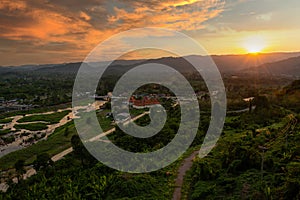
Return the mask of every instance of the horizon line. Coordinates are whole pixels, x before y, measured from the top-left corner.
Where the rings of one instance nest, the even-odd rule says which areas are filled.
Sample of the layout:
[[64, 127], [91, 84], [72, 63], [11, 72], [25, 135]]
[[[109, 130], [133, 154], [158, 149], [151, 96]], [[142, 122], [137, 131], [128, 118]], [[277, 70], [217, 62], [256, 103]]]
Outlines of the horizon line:
[[[135, 61], [150, 60], [154, 59], [171, 58], [179, 58], [191, 56], [203, 56], [201, 57], [210, 56], [251, 56], [255, 55], [256, 56], [272, 54], [288, 54], [299, 53], [300, 55], [300, 50], [296, 51], [284, 51], [272, 52], [268, 52], [248, 53], [243, 53], [239, 54], [235, 53], [223, 54], [217, 54], [203, 55], [199, 55], [193, 54], [182, 56], [166, 56], [149, 58], [131, 59], [125, 59], [114, 60], [117, 61]], [[77, 63], [84, 63], [84, 61], [71, 61], [69, 62], [48, 63], [31, 63], [16, 65], [0, 65], [0, 67], [20, 67], [33, 66], [52, 65], [72, 64]], [[108, 61], [98, 61], [99, 62], [113, 62], [115, 61], [111, 61], [107, 60]], [[96, 61], [94, 62], [87, 62], [90, 63], [97, 63], [97, 61]]]

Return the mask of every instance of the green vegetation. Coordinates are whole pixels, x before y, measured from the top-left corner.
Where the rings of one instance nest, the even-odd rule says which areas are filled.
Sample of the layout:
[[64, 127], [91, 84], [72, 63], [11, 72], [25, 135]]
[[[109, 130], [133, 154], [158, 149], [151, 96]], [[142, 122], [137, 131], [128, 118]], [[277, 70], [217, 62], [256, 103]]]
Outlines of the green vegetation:
[[0, 119], [0, 123], [3, 124], [9, 123], [12, 122], [13, 118], [6, 118], [4, 119]]
[[[287, 86], [283, 93], [294, 96], [290, 100], [277, 94], [272, 96], [274, 91], [269, 88], [261, 88], [257, 92], [253, 88], [247, 89], [252, 84], [244, 85], [240, 82], [240, 89], [237, 93], [236, 85], [229, 87], [230, 108], [241, 109], [248, 107], [248, 103], [243, 102], [242, 97], [255, 96], [253, 103], [257, 108], [249, 112], [228, 114], [223, 133], [217, 145], [209, 155], [202, 159], [196, 158], [192, 168], [185, 177], [182, 199], [300, 199], [300, 152], [299, 145], [300, 135], [299, 116], [294, 112], [298, 109], [290, 109], [291, 105], [298, 105], [295, 90], [299, 90], [298, 85]], [[201, 117], [198, 133], [193, 143], [184, 156], [166, 168], [151, 173], [139, 174], [122, 173], [105, 166], [94, 159], [86, 150], [76, 132], [73, 122], [58, 128], [48, 138], [29, 147], [9, 154], [0, 159], [1, 170], [5, 170], [13, 167], [17, 169], [16, 174], [19, 178], [26, 166], [33, 165], [39, 173], [26, 180], [20, 180], [19, 184], [10, 183], [10, 187], [6, 194], [0, 194], [0, 199], [119, 199], [171, 199], [178, 168], [182, 163], [184, 157], [190, 155], [195, 149], [199, 149], [209, 124], [210, 116], [206, 107]], [[108, 137], [114, 144], [126, 150], [134, 152], [150, 152], [161, 148], [170, 142], [175, 136], [177, 132], [181, 115], [179, 106], [173, 108], [167, 100], [162, 102], [168, 114], [167, 122], [161, 131], [153, 137], [144, 139], [136, 138], [124, 133], [119, 127]], [[104, 131], [113, 127], [112, 119], [106, 117], [106, 113], [111, 112], [107, 109], [97, 112], [98, 119]], [[72, 146], [74, 151], [58, 162], [53, 163], [50, 157]], [[29, 119], [24, 118], [29, 121], [44, 121], [50, 123], [62, 116], [53, 116], [49, 119], [41, 115], [36, 115]], [[134, 122], [141, 126], [146, 126], [151, 121], [147, 115]], [[86, 117], [84, 123], [90, 124], [92, 120], [87, 113], [83, 113], [81, 117]], [[131, 115], [139, 115], [143, 110], [131, 110]], [[206, 106], [210, 103], [200, 100], [200, 104]], [[103, 84], [103, 89], [108, 90], [109, 85]], [[192, 86], [197, 87], [198, 82], [194, 81]], [[146, 89], [142, 88], [140, 92], [150, 92]], [[285, 100], [280, 103], [279, 98]], [[155, 88], [158, 92], [161, 88]]]
[[[20, 159], [24, 159], [26, 165], [32, 164], [34, 161], [36, 156], [43, 153], [47, 153], [51, 156], [61, 152], [67, 148], [71, 147], [71, 140], [72, 136], [76, 134], [76, 130], [73, 121], [58, 128], [49, 136], [47, 140], [43, 140], [24, 149], [19, 150], [11, 153], [0, 158], [0, 169], [3, 170], [11, 168], [16, 160]], [[112, 127], [111, 120], [104, 117], [107, 111], [104, 112], [98, 115], [100, 124], [104, 131], [108, 130]], [[24, 128], [28, 130], [32, 124], [18, 124], [18, 128]], [[5, 134], [11, 132], [10, 130], [6, 130]], [[42, 124], [41, 126], [46, 126], [46, 124]]]
[[[94, 163], [89, 166], [82, 167], [79, 160], [71, 155], [61, 161], [57, 162], [54, 166], [45, 168], [39, 172], [39, 174], [34, 176], [27, 181], [23, 181], [17, 185], [12, 184], [9, 190], [5, 195], [5, 199], [13, 199], [21, 197], [24, 199], [30, 199], [34, 198], [39, 199], [120, 199], [157, 199], [159, 200], [170, 199], [173, 191], [169, 184], [173, 181], [173, 176], [166, 176], [166, 170], [160, 170], [152, 174], [133, 174], [121, 173], [111, 169], [99, 163]], [[72, 163], [72, 167], [70, 167], [70, 163]]]
[[[7, 199], [12, 199], [20, 197], [24, 199], [30, 199], [34, 198], [41, 199], [45, 198], [50, 199], [107, 199], [133, 199], [137, 200], [156, 199], [160, 200], [171, 199], [174, 187], [174, 180], [177, 174], [177, 170], [181, 163], [184, 157], [188, 156], [195, 148], [190, 149], [185, 155], [178, 159], [176, 162], [165, 168], [152, 173], [136, 174], [123, 173], [112, 169], [98, 162], [92, 157], [86, 154], [86, 151], [77, 139], [73, 139], [72, 146], [77, 150], [54, 164], [48, 161], [48, 154], [40, 154], [34, 163], [39, 163], [39, 170], [38, 174], [25, 181], [22, 181], [18, 184], [11, 184], [9, 189], [6, 194], [1, 194]], [[70, 167], [70, 162], [73, 165]]]
[[53, 160], [52, 162], [51, 158], [48, 153], [44, 153], [37, 155], [37, 157], [33, 164], [34, 169], [37, 171], [43, 168], [47, 168], [49, 166], [53, 165]]
[[[249, 117], [230, 117], [226, 125], [225, 129], [230, 130], [225, 132], [214, 149], [208, 156], [203, 159], [197, 159], [194, 164], [192, 169], [185, 178], [185, 199], [296, 199], [300, 197], [300, 192], [299, 188], [300, 184], [299, 168], [300, 164], [300, 151], [298, 143], [300, 139], [300, 125], [294, 126], [299, 121], [299, 117], [295, 118], [291, 115], [281, 119], [280, 117], [286, 112], [280, 113], [278, 109], [271, 119], [269, 117], [268, 109], [264, 109], [252, 114], [245, 114]], [[252, 115], [263, 116], [268, 116], [263, 122], [257, 124], [257, 120], [249, 120], [247, 125], [243, 131], [239, 131], [235, 129], [237, 124], [234, 125], [234, 129], [230, 128], [235, 120], [242, 122], [243, 119], [252, 119]], [[274, 124], [262, 128], [263, 124], [269, 124], [270, 121], [278, 121]], [[255, 126], [261, 128], [257, 129], [250, 129]], [[244, 125], [241, 122], [240, 126]]]
[[276, 103], [281, 106], [289, 109], [295, 112], [299, 113], [300, 111], [300, 101], [299, 103], [300, 95], [300, 89], [299, 91], [300, 85], [300, 80], [296, 80], [289, 85], [285, 87], [281, 90], [276, 93], [277, 96]]
[[[75, 133], [75, 128], [73, 122], [70, 122], [65, 125], [56, 129], [53, 134], [50, 135], [47, 140], [44, 140], [32, 145], [32, 146], [11, 153], [4, 156], [0, 158], [0, 166], [1, 170], [12, 168], [17, 159], [22, 159], [24, 160], [26, 165], [32, 164], [34, 161], [37, 155], [44, 153], [48, 153], [51, 157], [52, 156], [63, 151], [71, 146], [71, 138]], [[66, 136], [65, 137], [64, 132], [66, 127], [68, 127], [68, 131], [71, 132]]]
[[106, 118], [106, 114], [111, 110], [104, 110], [102, 111], [97, 113], [97, 117], [103, 131], [106, 131], [114, 127], [112, 124], [112, 119], [107, 117]]
[[134, 109], [130, 109], [130, 114], [132, 117], [137, 116], [144, 113], [145, 112], [150, 110], [148, 109], [136, 109], [132, 108]]
[[19, 160], [15, 163], [14, 168], [15, 168], [18, 175], [17, 177], [18, 179], [18, 183], [22, 178], [22, 176], [26, 171], [24, 167], [24, 160]]
[[[135, 152], [144, 152], [153, 151], [158, 149], [164, 146], [170, 142], [174, 137], [177, 132], [179, 126], [180, 114], [181, 116], [179, 107], [174, 108], [169, 105], [169, 107], [166, 107], [168, 113], [169, 113], [166, 124], [160, 132], [154, 136], [146, 139], [138, 138], [129, 135], [125, 133], [118, 127], [114, 133], [108, 136], [111, 141], [118, 146], [128, 151]], [[134, 122], [141, 126], [145, 126], [149, 124], [150, 120], [149, 114], [140, 118]]]
[[[13, 160], [18, 160], [21, 156], [25, 161], [25, 165], [32, 164], [40, 170], [38, 174], [16, 185], [12, 184], [9, 190], [4, 196], [8, 199], [12, 199], [17, 197], [32, 198], [49, 198], [53, 199], [74, 198], [89, 199], [87, 198], [129, 199], [170, 199], [172, 195], [174, 187], [174, 179], [177, 174], [177, 170], [181, 163], [182, 158], [178, 159], [175, 163], [165, 168], [155, 172], [147, 174], [133, 174], [123, 173], [113, 170], [94, 160], [94, 158], [88, 154], [78, 137], [74, 132], [74, 124], [70, 125], [55, 131], [46, 141], [42, 141], [27, 148], [12, 153], [0, 159], [0, 167], [4, 166], [8, 167], [14, 165]], [[176, 129], [177, 119], [180, 115], [179, 108], [166, 108], [174, 110], [168, 120], [170, 123], [160, 135], [152, 139], [154, 141], [148, 141], [143, 151], [154, 149], [168, 142], [175, 134], [166, 137], [171, 128]], [[58, 146], [56, 142], [61, 141], [67, 134], [68, 140], [64, 142], [73, 147], [74, 152], [62, 160], [57, 162], [53, 165], [47, 161], [50, 156], [54, 155], [52, 150], [57, 150]], [[121, 135], [121, 130], [111, 138], [115, 138], [119, 142], [125, 146], [126, 136]], [[137, 124], [144, 125], [149, 122], [149, 117], [138, 119]], [[132, 143], [128, 143], [128, 148], [132, 149], [136, 144]], [[104, 120], [108, 120], [106, 123], [111, 120], [104, 118], [100, 122], [102, 124]], [[122, 136], [119, 139], [115, 136], [119, 134]], [[97, 117], [105, 116], [105, 112]], [[184, 155], [188, 156], [192, 149]], [[49, 185], [46, 189], [45, 184]], [[144, 142], [140, 141], [141, 145]]]
[[5, 142], [3, 143], [8, 144], [14, 142], [15, 140], [14, 136], [10, 135], [12, 136], [5, 137], [1, 137], [1, 139]]
[[5, 135], [12, 132], [15, 132], [10, 130], [11, 129], [6, 129], [4, 130], [0, 130], [0, 136]]
[[57, 112], [56, 112], [52, 114], [38, 115], [26, 116], [17, 121], [19, 122], [18, 123], [28, 122], [41, 121], [47, 122], [51, 124], [59, 123], [60, 120], [69, 113], [70, 113], [70, 110], [65, 110], [67, 111]]
[[65, 109], [71, 107], [71, 103], [69, 101], [68, 103], [56, 105], [49, 106], [37, 108], [35, 108], [28, 110], [13, 111], [4, 113], [0, 113], [0, 119], [3, 119], [19, 115], [33, 114], [49, 112], [55, 112], [60, 109]]
[[25, 129], [31, 131], [37, 131], [44, 130], [48, 128], [47, 124], [43, 123], [32, 123], [28, 124], [17, 124], [13, 127], [16, 128], [18, 130]]
[[17, 99], [21, 99], [23, 104], [27, 104], [40, 105], [44, 107], [67, 103], [71, 102], [71, 94], [74, 80], [74, 76], [72, 76], [65, 74], [53, 74], [45, 73], [41, 74], [38, 69], [35, 73], [34, 71], [28, 72], [22, 70], [17, 71], [11, 74], [0, 75], [0, 93], [2, 97], [6, 100]]

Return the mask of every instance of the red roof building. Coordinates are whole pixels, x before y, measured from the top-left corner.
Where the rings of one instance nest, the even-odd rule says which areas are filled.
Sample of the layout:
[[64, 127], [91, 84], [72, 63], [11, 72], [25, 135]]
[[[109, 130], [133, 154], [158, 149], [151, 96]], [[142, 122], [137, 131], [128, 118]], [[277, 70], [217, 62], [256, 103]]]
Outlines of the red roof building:
[[160, 104], [160, 103], [156, 98], [152, 98], [144, 97], [143, 99], [139, 100], [137, 100], [132, 96], [129, 101], [129, 104], [130, 102], [133, 106], [144, 107], [155, 105]]

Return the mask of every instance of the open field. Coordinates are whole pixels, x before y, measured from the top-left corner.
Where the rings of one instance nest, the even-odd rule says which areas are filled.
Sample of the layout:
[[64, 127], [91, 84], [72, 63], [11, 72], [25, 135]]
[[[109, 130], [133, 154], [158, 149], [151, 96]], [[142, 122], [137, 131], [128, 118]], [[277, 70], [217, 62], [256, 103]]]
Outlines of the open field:
[[31, 131], [38, 131], [47, 129], [49, 127], [44, 123], [32, 123], [28, 124], [17, 124], [13, 127], [17, 130], [25, 129]]
[[[0, 168], [1, 170], [5, 170], [11, 168], [12, 168], [16, 161], [16, 160], [21, 159], [25, 160], [26, 165], [30, 165], [36, 159], [36, 155], [42, 154], [43, 153], [47, 153], [50, 155], [54, 155], [70, 147], [71, 145], [70, 141], [72, 136], [75, 134], [75, 128], [73, 123], [71, 122], [70, 122], [65, 125], [56, 129], [53, 134], [52, 134], [45, 140], [39, 142], [31, 146], [11, 153], [0, 158]], [[65, 130], [68, 127], [69, 134], [64, 134]]]
[[70, 113], [70, 110], [65, 110], [67, 111], [58, 112], [50, 114], [46, 114], [34, 115], [26, 116], [17, 121], [19, 123], [29, 122], [40, 121], [49, 122], [47, 123], [53, 124], [57, 123], [65, 116], [69, 113]]
[[14, 119], [12, 118], [3, 118], [5, 119], [0, 119], [0, 124], [4, 124], [9, 123]]

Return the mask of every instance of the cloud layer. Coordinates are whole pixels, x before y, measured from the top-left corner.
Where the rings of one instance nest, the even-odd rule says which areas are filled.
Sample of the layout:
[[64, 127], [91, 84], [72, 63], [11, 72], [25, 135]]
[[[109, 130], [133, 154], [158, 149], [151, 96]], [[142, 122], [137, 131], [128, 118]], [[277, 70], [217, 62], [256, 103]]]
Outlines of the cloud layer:
[[151, 1], [143, 0], [115, 0], [111, 1], [95, 0], [46, 0], [42, 1], [38, 0], [0, 0], [0, 39], [1, 43], [0, 52], [2, 65], [12, 64], [31, 63], [64, 62], [82, 60], [86, 55], [90, 51], [100, 42], [114, 34], [128, 29], [152, 26], [153, 27], [163, 27], [173, 29], [180, 31], [185, 30], [198, 30], [204, 28], [203, 22], [218, 16], [223, 10], [225, 4], [224, 0], [168, 0], [164, 1], [156, 0]]

